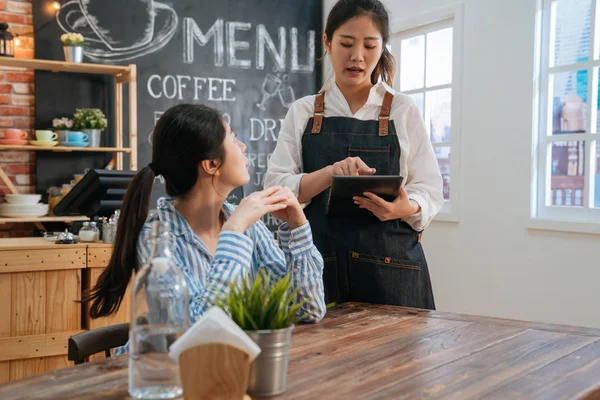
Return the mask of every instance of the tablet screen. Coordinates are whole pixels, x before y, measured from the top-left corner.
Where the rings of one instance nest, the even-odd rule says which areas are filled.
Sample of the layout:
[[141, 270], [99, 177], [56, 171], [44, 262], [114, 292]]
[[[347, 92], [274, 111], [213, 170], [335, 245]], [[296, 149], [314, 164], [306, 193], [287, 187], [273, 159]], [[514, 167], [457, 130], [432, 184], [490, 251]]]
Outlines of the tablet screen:
[[362, 196], [364, 192], [371, 192], [388, 201], [393, 201], [398, 195], [403, 180], [402, 176], [392, 175], [348, 176], [341, 176], [333, 176], [329, 197], [327, 211], [327, 215], [332, 216], [355, 216], [365, 214], [373, 214], [365, 209], [361, 209], [354, 203], [353, 196]]

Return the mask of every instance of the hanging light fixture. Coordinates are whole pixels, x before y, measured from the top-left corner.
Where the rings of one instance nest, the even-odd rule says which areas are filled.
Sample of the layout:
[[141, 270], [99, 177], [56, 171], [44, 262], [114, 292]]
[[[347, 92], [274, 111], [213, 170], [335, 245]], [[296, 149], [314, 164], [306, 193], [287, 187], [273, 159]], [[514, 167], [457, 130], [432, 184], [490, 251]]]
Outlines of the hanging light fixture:
[[52, 7], [57, 11], [60, 10], [61, 6], [60, 2], [59, 1], [55, 1], [52, 3]]
[[0, 22], [0, 56], [10, 57], [14, 57], [14, 36], [9, 32], [7, 30], [9, 26], [6, 22]]

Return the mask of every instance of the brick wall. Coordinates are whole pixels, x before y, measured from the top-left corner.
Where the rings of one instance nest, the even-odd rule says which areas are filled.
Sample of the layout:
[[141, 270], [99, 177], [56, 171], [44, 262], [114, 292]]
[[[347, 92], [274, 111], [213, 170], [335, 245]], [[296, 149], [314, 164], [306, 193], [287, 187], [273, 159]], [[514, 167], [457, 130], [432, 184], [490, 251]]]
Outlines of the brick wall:
[[[32, 131], [34, 127], [35, 101], [33, 93], [33, 72], [13, 71], [9, 69], [0, 69], [0, 136], [4, 137], [4, 128], [18, 128], [27, 131], [32, 140]], [[0, 22], [4, 21], [9, 24], [9, 30], [14, 34], [30, 34], [26, 36], [19, 36], [20, 45], [15, 47], [15, 58], [34, 58], [33, 26], [32, 5], [31, 0], [0, 0]], [[35, 152], [14, 152], [0, 151], [0, 167], [5, 171], [21, 193], [35, 193]], [[30, 224], [0, 224], [0, 237], [11, 237], [30, 236], [34, 226]], [[0, 199], [9, 192], [7, 187], [0, 182]]]

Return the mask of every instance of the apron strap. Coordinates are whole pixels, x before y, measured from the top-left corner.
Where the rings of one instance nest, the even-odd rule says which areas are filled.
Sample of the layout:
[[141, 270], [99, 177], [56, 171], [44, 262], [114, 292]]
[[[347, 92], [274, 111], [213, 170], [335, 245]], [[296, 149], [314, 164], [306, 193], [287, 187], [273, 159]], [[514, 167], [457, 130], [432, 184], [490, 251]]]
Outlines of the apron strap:
[[[389, 123], [391, 106], [393, 99], [393, 94], [386, 90], [379, 117], [379, 136], [387, 136]], [[313, 134], [320, 134], [324, 116], [324, 101], [325, 93], [320, 93], [315, 96], [313, 126], [311, 132]]]
[[311, 133], [314, 134], [320, 134], [322, 126], [324, 115], [324, 102], [325, 92], [316, 95], [315, 99], [314, 110], [314, 114], [313, 125]]
[[388, 132], [388, 128], [390, 116], [390, 112], [393, 99], [393, 94], [386, 90], [381, 108], [379, 119], [379, 136], [387, 136]]

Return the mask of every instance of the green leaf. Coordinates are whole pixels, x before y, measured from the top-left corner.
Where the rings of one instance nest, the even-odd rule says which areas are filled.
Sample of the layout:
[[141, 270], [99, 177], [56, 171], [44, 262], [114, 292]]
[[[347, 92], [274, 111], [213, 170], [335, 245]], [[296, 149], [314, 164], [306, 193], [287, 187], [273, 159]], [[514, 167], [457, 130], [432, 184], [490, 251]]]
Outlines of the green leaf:
[[298, 289], [292, 290], [291, 273], [279, 279], [274, 279], [265, 269], [259, 269], [253, 282], [249, 276], [239, 284], [232, 284], [225, 300], [218, 304], [223, 308], [227, 308], [233, 321], [245, 330], [279, 329], [286, 328], [297, 322], [297, 316], [299, 309], [307, 303], [307, 299], [295, 304], [297, 297]]

